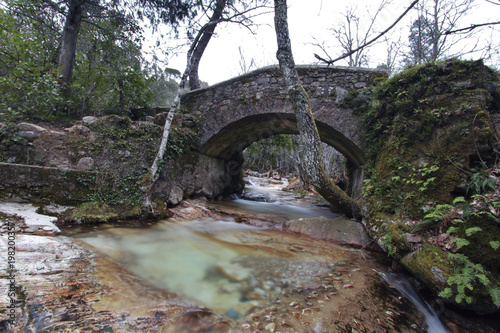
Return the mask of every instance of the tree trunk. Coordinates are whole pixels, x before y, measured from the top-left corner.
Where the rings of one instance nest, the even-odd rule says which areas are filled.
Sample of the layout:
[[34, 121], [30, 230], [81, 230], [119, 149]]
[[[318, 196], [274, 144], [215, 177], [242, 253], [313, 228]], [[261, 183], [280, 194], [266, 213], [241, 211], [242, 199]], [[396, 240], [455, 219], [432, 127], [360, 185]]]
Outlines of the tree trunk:
[[61, 48], [59, 58], [59, 65], [62, 70], [63, 78], [66, 88], [66, 92], [69, 92], [68, 88], [71, 83], [74, 65], [76, 50], [77, 40], [83, 13], [83, 6], [84, 0], [71, 0], [68, 6], [69, 6], [64, 28], [63, 30]]
[[304, 169], [310, 177], [312, 183], [320, 194], [332, 205], [332, 209], [340, 212], [349, 217], [361, 218], [361, 209], [359, 205], [337, 186], [333, 182], [328, 176], [325, 171], [321, 156], [319, 134], [315, 123], [307, 94], [299, 81], [292, 53], [287, 20], [287, 7], [286, 0], [275, 0], [275, 26], [278, 45], [277, 58], [279, 62], [285, 84], [289, 93], [296, 117], [304, 154], [303, 163]]
[[177, 93], [171, 105], [165, 121], [163, 133], [160, 146], [150, 169], [148, 173], [143, 177], [141, 186], [143, 206], [142, 208], [144, 212], [154, 214], [155, 212], [151, 202], [152, 197], [156, 183], [159, 177], [159, 170], [163, 162], [171, 126], [175, 114], [180, 107], [180, 102], [181, 94], [185, 86], [191, 70], [191, 52], [188, 52], [186, 68], [181, 78]]
[[217, 0], [215, 7], [209, 22], [202, 28], [201, 32], [201, 36], [192, 54], [191, 65], [191, 70], [189, 74], [189, 79], [190, 91], [195, 90], [201, 88], [201, 84], [199, 78], [198, 71], [200, 62], [203, 54], [213, 34], [217, 24], [218, 24], [222, 16], [227, 0]]
[[[163, 162], [171, 126], [175, 114], [180, 107], [181, 94], [183, 91], [187, 82], [195, 68], [197, 73], [198, 64], [218, 22], [212, 20], [203, 26], [198, 32], [196, 37], [193, 41], [187, 54], [187, 63], [186, 68], [181, 78], [176, 96], [170, 107], [165, 123], [161, 142], [156, 156], [149, 171], [143, 178], [142, 185], [143, 210], [155, 214], [151, 203], [151, 199], [154, 191], [154, 187], [159, 177], [159, 169]], [[223, 7], [219, 9], [221, 14], [227, 0], [217, 0], [216, 11], [222, 3]], [[209, 33], [207, 38], [207, 30]], [[197, 57], [195, 60], [195, 52]], [[196, 78], [198, 77], [196, 72]]]

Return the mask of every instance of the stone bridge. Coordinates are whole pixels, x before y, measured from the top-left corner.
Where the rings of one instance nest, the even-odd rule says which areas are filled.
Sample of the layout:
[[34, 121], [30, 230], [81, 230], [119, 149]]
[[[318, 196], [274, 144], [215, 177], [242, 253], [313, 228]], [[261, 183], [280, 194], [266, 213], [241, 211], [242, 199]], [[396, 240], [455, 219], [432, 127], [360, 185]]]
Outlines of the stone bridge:
[[[181, 97], [182, 112], [201, 116], [205, 119], [201, 127], [201, 152], [205, 155], [226, 161], [226, 171], [233, 175], [241, 173], [241, 151], [254, 142], [277, 134], [298, 134], [294, 112], [282, 80], [282, 74], [277, 66], [272, 65], [206, 88], [187, 93]], [[360, 90], [371, 84], [376, 77], [387, 76], [384, 72], [373, 69], [343, 67], [297, 66], [299, 77], [310, 98], [313, 113], [322, 141], [332, 146], [345, 156], [355, 171], [366, 162], [361, 144], [363, 130], [360, 121], [360, 115], [348, 107], [349, 94], [354, 90]]]

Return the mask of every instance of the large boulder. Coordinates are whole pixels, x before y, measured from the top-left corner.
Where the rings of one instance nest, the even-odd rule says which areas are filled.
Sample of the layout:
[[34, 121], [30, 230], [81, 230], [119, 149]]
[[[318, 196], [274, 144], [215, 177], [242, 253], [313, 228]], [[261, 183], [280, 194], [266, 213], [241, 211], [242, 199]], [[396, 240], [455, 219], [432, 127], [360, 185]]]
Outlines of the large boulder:
[[312, 218], [304, 218], [288, 221], [284, 224], [284, 229], [290, 232], [294, 232], [306, 234], [312, 237], [343, 244], [359, 247], [364, 247], [370, 244], [371, 240], [362, 224], [351, 220], [342, 216], [333, 219], [329, 219], [324, 217]]

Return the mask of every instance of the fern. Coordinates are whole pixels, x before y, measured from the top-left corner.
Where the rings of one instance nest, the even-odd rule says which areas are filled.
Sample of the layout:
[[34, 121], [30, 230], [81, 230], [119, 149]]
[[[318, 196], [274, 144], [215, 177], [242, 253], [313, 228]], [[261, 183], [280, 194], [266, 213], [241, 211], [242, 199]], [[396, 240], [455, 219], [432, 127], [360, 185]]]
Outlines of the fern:
[[500, 308], [500, 288], [498, 287], [496, 288], [491, 288], [489, 289], [489, 293], [491, 297], [493, 302], [497, 308]]
[[469, 304], [473, 301], [473, 297], [467, 294], [468, 292], [473, 291], [475, 285], [480, 284], [487, 288], [488, 288], [490, 295], [495, 306], [500, 307], [500, 288], [491, 288], [490, 286], [491, 282], [486, 275], [486, 273], [482, 265], [473, 263], [465, 255], [456, 253], [454, 254], [450, 253], [449, 258], [462, 268], [459, 272], [448, 278], [447, 283], [449, 287], [447, 287], [439, 293], [439, 297], [450, 298], [454, 295], [451, 286], [456, 285], [457, 294], [455, 296], [455, 302], [460, 303], [464, 300]]
[[462, 254], [458, 253], [449, 253], [448, 256], [451, 260], [455, 261], [456, 264], [460, 265], [468, 263], [469, 261], [468, 257]]
[[462, 196], [458, 196], [460, 197], [456, 197], [453, 201], [453, 205], [455, 206], [459, 204], [460, 203], [465, 203], [466, 201], [464, 197]]
[[450, 243], [455, 243], [457, 247], [457, 249], [459, 249], [470, 244], [471, 243], [467, 240], [463, 238], [454, 238], [450, 240]]
[[477, 232], [479, 232], [483, 230], [479, 227], [472, 227], [467, 229], [466, 228], [465, 232], [468, 237], [469, 237], [473, 234]]
[[443, 298], [451, 298], [453, 295], [452, 289], [450, 287], [446, 287], [445, 289], [440, 292], [439, 292], [438, 296], [439, 296]]
[[417, 232], [429, 230], [435, 228], [439, 222], [439, 220], [435, 220], [427, 219], [420, 222], [413, 227], [411, 231], [413, 232]]
[[432, 229], [436, 227], [443, 221], [449, 217], [452, 210], [453, 206], [446, 204], [440, 204], [435, 207], [430, 209], [428, 213], [424, 216], [423, 221], [419, 222], [412, 230], [412, 232], [419, 231], [424, 231]]
[[495, 189], [496, 182], [495, 178], [490, 177], [487, 173], [483, 172], [478, 172], [471, 175], [469, 184], [467, 188], [467, 193], [478, 194], [482, 194]]
[[500, 246], [500, 241], [490, 241], [490, 243], [489, 243], [491, 247], [495, 250], [497, 250]]

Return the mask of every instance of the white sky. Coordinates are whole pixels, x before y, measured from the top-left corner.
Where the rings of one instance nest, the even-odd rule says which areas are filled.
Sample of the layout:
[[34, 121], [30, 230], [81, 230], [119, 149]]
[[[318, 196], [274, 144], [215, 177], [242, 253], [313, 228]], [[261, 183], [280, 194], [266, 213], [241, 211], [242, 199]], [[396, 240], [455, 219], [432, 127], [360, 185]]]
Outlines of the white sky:
[[[226, 25], [221, 25], [216, 28], [217, 38], [212, 38], [204, 54], [200, 64], [199, 72], [200, 80], [213, 84], [241, 74], [239, 62], [241, 58], [237, 47], [242, 48], [247, 64], [253, 58], [257, 64], [257, 68], [277, 63], [275, 55], [277, 47], [273, 21], [273, 13], [271, 8], [269, 13], [254, 20], [260, 24], [254, 36], [248, 30], [234, 24]], [[329, 29], [342, 18], [342, 14], [349, 5], [357, 6], [357, 14], [362, 17], [367, 11], [367, 2], [377, 7], [380, 1], [342, 0], [288, 0], [289, 9], [288, 14], [290, 32], [294, 56], [296, 64], [309, 64], [318, 63], [313, 54], [317, 53], [323, 55], [318, 47], [313, 45], [314, 39], [332, 45], [334, 40]], [[500, 6], [491, 4], [484, 0], [476, 0], [477, 6], [474, 12], [460, 22], [460, 27], [466, 27], [473, 23], [497, 21], [500, 16]], [[397, 19], [412, 1], [408, 0], [393, 0], [394, 4], [390, 5], [381, 14], [376, 22], [375, 30], [379, 32], [385, 29]], [[386, 56], [385, 45], [380, 44], [369, 51], [371, 68], [383, 63]], [[416, 14], [414, 10], [409, 17], [399, 23], [394, 30], [393, 35], [402, 34], [401, 43], [407, 43], [409, 24]], [[185, 52], [169, 59], [168, 66], [183, 71], [185, 66]], [[330, 57], [338, 57], [341, 52], [330, 49]], [[334, 65], [347, 65], [341, 61]]]

